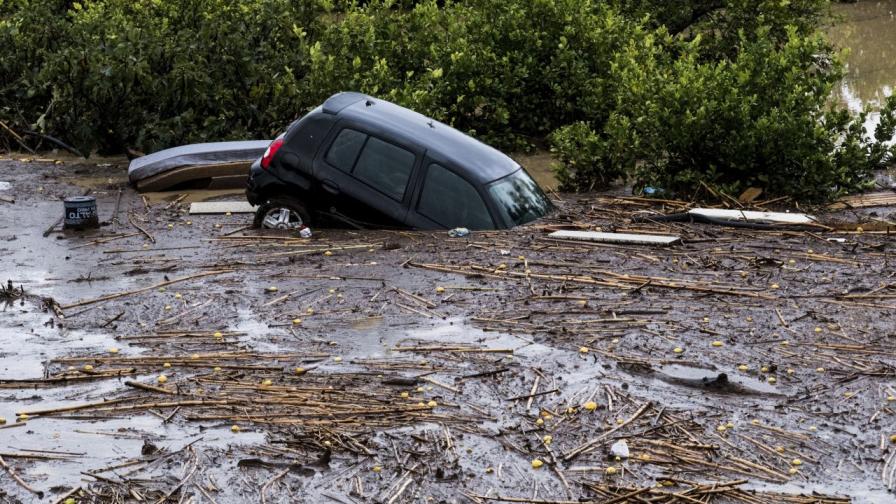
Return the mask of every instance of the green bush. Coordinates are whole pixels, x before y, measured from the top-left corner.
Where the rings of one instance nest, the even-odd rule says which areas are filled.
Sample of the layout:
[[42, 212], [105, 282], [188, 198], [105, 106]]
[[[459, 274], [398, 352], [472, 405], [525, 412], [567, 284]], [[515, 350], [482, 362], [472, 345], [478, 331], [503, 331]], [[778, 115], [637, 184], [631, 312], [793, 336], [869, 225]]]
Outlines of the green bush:
[[[294, 2], [287, 0], [156, 0], [149, 2], [108, 0], [73, 3], [63, 16], [48, 16], [55, 21], [57, 44], [28, 57], [39, 70], [28, 75], [22, 72], [9, 74], [17, 76], [8, 86], [44, 92], [46, 102], [40, 107], [29, 106], [19, 114], [49, 132], [53, 132], [89, 152], [93, 148], [119, 152], [129, 146], [152, 150], [182, 143], [218, 139], [235, 139], [259, 135], [267, 137], [300, 112], [303, 105], [300, 83], [306, 68], [308, 31], [314, 31], [320, 9], [316, 2]], [[20, 1], [13, 5], [12, 21], [20, 34], [40, 25], [30, 9], [42, 10], [42, 1]], [[0, 30], [0, 37], [19, 37], [10, 28]], [[34, 42], [21, 41], [28, 47]]]
[[[832, 87], [841, 77], [838, 63], [823, 56], [832, 52], [821, 36], [802, 36], [796, 28], [789, 28], [787, 38], [780, 46], [761, 28], [755, 37], [741, 36], [733, 59], [705, 62], [699, 37], [686, 44], [666, 36], [635, 38], [627, 49], [618, 54], [611, 73], [620, 83], [616, 109], [609, 121], [592, 123], [588, 129], [576, 128], [574, 138], [583, 139], [584, 145], [570, 144], [567, 129], [554, 136], [562, 160], [570, 157], [570, 148], [591, 157], [560, 169], [560, 175], [567, 188], [586, 189], [601, 185], [621, 171], [630, 174], [636, 187], [647, 185], [658, 186], [669, 192], [689, 195], [705, 186], [736, 196], [747, 187], [762, 187], [769, 196], [788, 195], [815, 202], [867, 187], [873, 170], [889, 160], [885, 147], [877, 141], [868, 140], [862, 124], [866, 115], [853, 117], [830, 101]], [[887, 132], [882, 130], [879, 138], [887, 138]]]
[[637, 185], [651, 184], [684, 194], [707, 185], [731, 193], [756, 184], [770, 193], [818, 200], [866, 186], [871, 170], [892, 159], [893, 150], [882, 144], [894, 131], [896, 103], [889, 105], [874, 139], [861, 129], [862, 119], [830, 105], [830, 89], [840, 77], [840, 66], [817, 30], [827, 13], [828, 0], [370, 0], [83, 0], [0, 0], [0, 119], [20, 130], [31, 129], [57, 136], [82, 149], [119, 152], [127, 146], [149, 151], [189, 142], [270, 136], [336, 91], [356, 90], [389, 99], [434, 117], [506, 150], [521, 150], [550, 143], [563, 165], [558, 173], [565, 189], [593, 191], [628, 176]]

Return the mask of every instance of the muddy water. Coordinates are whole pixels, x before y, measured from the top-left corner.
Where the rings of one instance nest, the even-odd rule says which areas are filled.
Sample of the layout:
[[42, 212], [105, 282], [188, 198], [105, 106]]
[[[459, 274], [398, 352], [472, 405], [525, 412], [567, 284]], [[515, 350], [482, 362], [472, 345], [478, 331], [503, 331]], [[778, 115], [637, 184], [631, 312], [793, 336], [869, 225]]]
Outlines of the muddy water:
[[834, 10], [844, 21], [829, 29], [830, 38], [837, 46], [850, 49], [846, 58], [847, 75], [840, 87], [839, 92], [840, 98], [854, 111], [858, 113], [866, 104], [876, 108], [896, 87], [896, 0], [885, 0], [881, 1], [863, 1], [853, 4], [838, 4]]

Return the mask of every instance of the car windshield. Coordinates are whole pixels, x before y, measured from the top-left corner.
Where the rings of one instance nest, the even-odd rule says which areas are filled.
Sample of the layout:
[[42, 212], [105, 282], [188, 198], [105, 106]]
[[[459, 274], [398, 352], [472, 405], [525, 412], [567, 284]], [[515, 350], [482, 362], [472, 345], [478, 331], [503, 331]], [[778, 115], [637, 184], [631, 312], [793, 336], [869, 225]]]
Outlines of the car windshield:
[[552, 204], [532, 178], [521, 168], [515, 172], [490, 184], [487, 189], [497, 204], [499, 210], [506, 220], [514, 225], [520, 225], [530, 222], [547, 214], [552, 208]]

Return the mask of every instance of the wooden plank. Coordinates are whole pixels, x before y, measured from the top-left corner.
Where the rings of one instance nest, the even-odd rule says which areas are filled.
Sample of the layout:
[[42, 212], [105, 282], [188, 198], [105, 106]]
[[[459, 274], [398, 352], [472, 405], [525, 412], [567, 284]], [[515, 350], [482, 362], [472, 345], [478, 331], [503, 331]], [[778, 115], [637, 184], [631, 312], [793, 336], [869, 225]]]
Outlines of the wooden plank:
[[720, 209], [694, 208], [688, 211], [689, 214], [714, 219], [743, 222], [769, 223], [780, 224], [815, 224], [817, 219], [806, 214], [798, 213], [767, 212]]
[[680, 237], [669, 235], [659, 235], [599, 232], [583, 231], [562, 230], [556, 231], [548, 235], [550, 238], [610, 243], [665, 246], [675, 244], [680, 242]]
[[139, 192], [149, 192], [164, 191], [181, 184], [190, 184], [194, 189], [205, 187], [209, 188], [213, 185], [218, 188], [234, 188], [243, 187], [250, 171], [251, 162], [241, 161], [240, 162], [185, 166], [160, 173], [136, 182], [136, 186]]
[[257, 207], [250, 204], [246, 201], [217, 201], [213, 202], [195, 202], [191, 204], [189, 213], [192, 215], [199, 214], [223, 214], [228, 212], [233, 214], [240, 213], [255, 213]]
[[878, 206], [896, 206], [896, 192], [890, 191], [882, 192], [864, 194], [849, 196], [840, 199], [830, 205], [829, 209], [860, 208], [864, 208]]

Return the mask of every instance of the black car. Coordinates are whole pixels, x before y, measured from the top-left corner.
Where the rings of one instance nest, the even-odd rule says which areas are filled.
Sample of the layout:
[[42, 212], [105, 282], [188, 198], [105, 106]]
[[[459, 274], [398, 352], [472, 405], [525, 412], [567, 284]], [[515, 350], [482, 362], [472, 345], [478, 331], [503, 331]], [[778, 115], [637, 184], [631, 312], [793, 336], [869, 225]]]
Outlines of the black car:
[[389, 102], [358, 93], [344, 92], [332, 96], [326, 102], [295, 122], [269, 146], [262, 157], [252, 165], [246, 196], [250, 203], [259, 206], [255, 221], [256, 227], [297, 229], [319, 218], [334, 219], [357, 227], [380, 226], [420, 229], [448, 229], [458, 227], [474, 229], [501, 229], [514, 227], [542, 217], [552, 209], [551, 203], [531, 177], [511, 158], [449, 126]]

